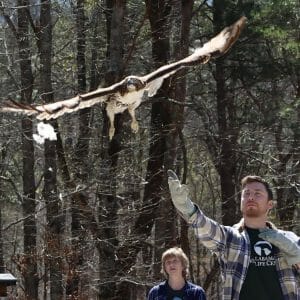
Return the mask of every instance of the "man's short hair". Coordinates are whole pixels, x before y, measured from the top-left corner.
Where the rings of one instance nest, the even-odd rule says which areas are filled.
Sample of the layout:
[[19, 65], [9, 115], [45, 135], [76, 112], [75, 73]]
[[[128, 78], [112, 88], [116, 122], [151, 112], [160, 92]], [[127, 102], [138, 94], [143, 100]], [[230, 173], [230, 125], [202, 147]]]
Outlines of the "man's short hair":
[[182, 274], [184, 279], [188, 279], [187, 278], [189, 274], [189, 262], [188, 258], [181, 248], [177, 247], [174, 247], [167, 250], [162, 254], [161, 265], [161, 273], [166, 277], [164, 278], [168, 279], [168, 275], [166, 272], [165, 267], [165, 263], [167, 259], [175, 257], [179, 259], [181, 261], [183, 268]]
[[273, 193], [269, 183], [261, 177], [259, 176], [251, 175], [249, 175], [242, 178], [241, 183], [242, 190], [247, 184], [254, 182], [257, 182], [262, 183], [265, 187], [267, 191], [268, 195], [268, 200], [273, 200]]

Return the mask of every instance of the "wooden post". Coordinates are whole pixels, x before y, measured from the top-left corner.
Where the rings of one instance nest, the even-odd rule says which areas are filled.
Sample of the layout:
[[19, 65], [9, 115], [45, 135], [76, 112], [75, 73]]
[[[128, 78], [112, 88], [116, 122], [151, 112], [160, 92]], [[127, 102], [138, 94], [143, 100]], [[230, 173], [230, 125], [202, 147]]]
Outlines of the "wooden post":
[[16, 285], [16, 282], [17, 280], [12, 274], [8, 273], [0, 273], [0, 295], [1, 299], [6, 299], [1, 297], [7, 297], [7, 286]]

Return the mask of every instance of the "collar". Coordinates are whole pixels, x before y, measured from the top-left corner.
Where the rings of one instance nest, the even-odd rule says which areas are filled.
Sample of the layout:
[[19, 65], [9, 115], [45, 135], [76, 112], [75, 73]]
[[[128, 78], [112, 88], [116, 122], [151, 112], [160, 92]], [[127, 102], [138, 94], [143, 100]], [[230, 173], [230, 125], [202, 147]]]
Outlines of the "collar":
[[[233, 225], [233, 228], [237, 229], [240, 233], [244, 231], [245, 230], [245, 226], [244, 219], [243, 217], [237, 224]], [[278, 230], [277, 228], [272, 222], [268, 221], [266, 223], [267, 227], [272, 228], [270, 229]]]

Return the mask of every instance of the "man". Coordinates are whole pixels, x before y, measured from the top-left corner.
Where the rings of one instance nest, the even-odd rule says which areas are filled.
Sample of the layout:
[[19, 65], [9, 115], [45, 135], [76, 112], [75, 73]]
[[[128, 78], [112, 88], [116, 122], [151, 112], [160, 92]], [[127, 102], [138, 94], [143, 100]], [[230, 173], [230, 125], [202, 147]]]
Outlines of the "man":
[[194, 229], [197, 236], [203, 244], [218, 256], [221, 269], [222, 278], [224, 282], [223, 295], [223, 300], [300, 300], [299, 275], [298, 271], [300, 264], [300, 239], [293, 232], [278, 230], [267, 218], [268, 212], [273, 206], [273, 195], [268, 183], [259, 176], [246, 176], [241, 183], [242, 190], [240, 209], [244, 218], [235, 226], [224, 226], [208, 218], [188, 197], [188, 190], [186, 186], [182, 185], [173, 171], [168, 171], [169, 179], [169, 186], [173, 203], [176, 208], [183, 217]]
[[189, 263], [188, 259], [186, 255], [181, 248], [174, 247], [165, 251], [162, 255], [162, 259], [161, 263], [162, 267], [161, 271], [164, 275], [167, 280], [153, 287], [150, 291], [148, 296], [148, 300], [206, 300], [205, 294], [202, 288], [186, 280], [189, 273]]

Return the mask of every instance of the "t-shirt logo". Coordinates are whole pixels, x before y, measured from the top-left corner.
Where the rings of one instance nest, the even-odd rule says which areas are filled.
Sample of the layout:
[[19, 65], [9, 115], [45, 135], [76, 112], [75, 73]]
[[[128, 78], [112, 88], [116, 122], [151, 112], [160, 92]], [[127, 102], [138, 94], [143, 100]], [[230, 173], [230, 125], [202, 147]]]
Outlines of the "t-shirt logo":
[[269, 242], [265, 241], [258, 241], [254, 244], [253, 249], [251, 255], [250, 263], [255, 265], [257, 267], [268, 267], [275, 266], [274, 248], [272, 246]]
[[269, 242], [265, 241], [259, 241], [255, 243], [254, 248], [255, 253], [259, 256], [269, 256], [272, 252], [272, 246]]

